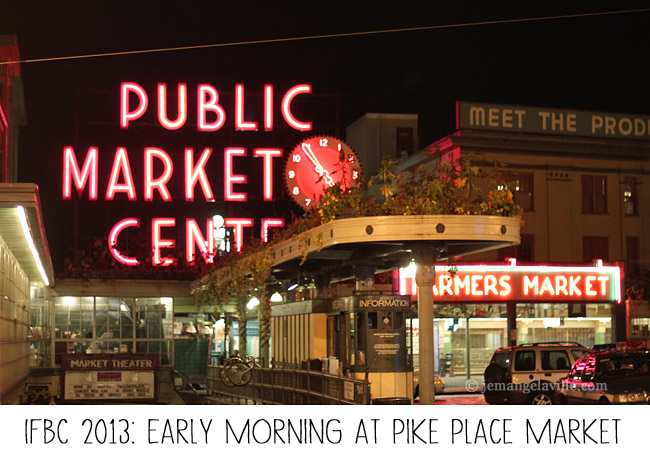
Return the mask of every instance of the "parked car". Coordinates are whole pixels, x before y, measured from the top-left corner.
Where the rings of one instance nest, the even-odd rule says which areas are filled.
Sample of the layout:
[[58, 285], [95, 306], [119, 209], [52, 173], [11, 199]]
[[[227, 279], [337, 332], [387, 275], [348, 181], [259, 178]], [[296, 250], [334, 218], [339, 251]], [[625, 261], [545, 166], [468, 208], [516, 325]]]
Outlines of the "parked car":
[[592, 352], [600, 352], [616, 350], [635, 349], [647, 349], [646, 341], [637, 340], [635, 341], [625, 341], [594, 345], [592, 348]]
[[[444, 392], [445, 388], [445, 382], [441, 377], [436, 375], [434, 378], [434, 389], [436, 394], [440, 394]], [[415, 370], [413, 375], [414, 395], [414, 399], [417, 399], [419, 396], [419, 371]]]
[[572, 367], [568, 376], [560, 380], [556, 388], [556, 399], [558, 403], [593, 404], [650, 404], [650, 350], [616, 350], [597, 353], [577, 360]]
[[557, 380], [566, 376], [574, 362], [591, 353], [587, 348], [577, 343], [554, 342], [552, 343], [541, 343], [527, 344], [497, 349], [484, 373], [484, 396], [487, 403], [494, 404], [504, 403], [546, 405], [553, 404], [554, 400], [555, 384]]

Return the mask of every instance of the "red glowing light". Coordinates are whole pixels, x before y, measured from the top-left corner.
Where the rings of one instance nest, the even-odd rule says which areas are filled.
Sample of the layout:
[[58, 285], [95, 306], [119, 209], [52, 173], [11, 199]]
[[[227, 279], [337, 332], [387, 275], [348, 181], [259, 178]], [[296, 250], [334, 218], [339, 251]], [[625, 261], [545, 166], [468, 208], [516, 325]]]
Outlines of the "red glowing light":
[[247, 175], [237, 175], [233, 174], [233, 157], [238, 156], [246, 156], [246, 149], [242, 148], [226, 148], [224, 152], [224, 199], [228, 201], [247, 201], [247, 194], [242, 192], [233, 192], [233, 184], [247, 184]]
[[178, 114], [176, 120], [174, 121], [169, 120], [167, 113], [167, 95], [166, 84], [162, 83], [158, 83], [158, 116], [160, 124], [166, 129], [171, 130], [176, 130], [183, 126], [187, 119], [187, 87], [185, 83], [178, 83]]
[[161, 248], [171, 248], [175, 247], [175, 240], [171, 239], [162, 239], [161, 234], [161, 229], [164, 227], [175, 227], [176, 222], [175, 218], [154, 218], [152, 221], [152, 235], [153, 251], [152, 264], [155, 266], [168, 266], [174, 263], [175, 259], [166, 257], [161, 257]]
[[265, 85], [264, 90], [264, 127], [265, 131], [273, 131], [273, 85]]
[[[219, 95], [216, 89], [210, 85], [204, 84], [198, 86], [198, 129], [201, 131], [217, 131], [225, 124], [226, 118], [226, 113], [222, 106], [218, 104], [219, 100]], [[214, 122], [210, 123], [206, 121], [208, 111], [212, 112], [216, 114], [216, 119]]]
[[213, 263], [214, 259], [214, 223], [212, 217], [206, 221], [206, 233], [208, 236], [207, 241], [203, 236], [199, 227], [195, 219], [186, 219], [186, 259], [189, 264], [193, 264], [195, 261], [195, 247], [198, 246], [201, 254], [206, 263]]
[[304, 84], [295, 86], [288, 91], [283, 98], [281, 106], [282, 113], [285, 120], [290, 126], [299, 131], [308, 131], [312, 129], [312, 122], [302, 122], [297, 120], [293, 115], [291, 111], [291, 104], [296, 95], [303, 94], [311, 94], [312, 89], [311, 85]]
[[90, 147], [86, 156], [82, 170], [80, 171], [73, 148], [71, 147], [64, 147], [63, 195], [63, 199], [71, 199], [71, 181], [73, 180], [79, 195], [88, 182], [89, 184], [89, 200], [97, 200], [98, 194], [97, 176], [98, 174], [98, 147]]
[[[122, 129], [127, 129], [130, 121], [138, 119], [146, 112], [148, 105], [148, 97], [146, 92], [139, 84], [124, 82], [121, 85], [120, 117], [120, 125]], [[131, 93], [137, 94], [138, 100], [138, 107], [133, 111], [129, 111], [129, 102]]]
[[204, 168], [213, 150], [209, 148], [205, 148], [198, 162], [193, 166], [193, 148], [186, 148], [185, 153], [185, 193], [187, 201], [194, 201], [194, 189], [198, 180], [206, 200], [214, 200], [214, 195]]
[[[107, 186], [106, 199], [109, 200], [113, 200], [116, 193], [127, 193], [128, 199], [131, 200], [136, 200], [136, 194], [128, 156], [125, 147], [118, 147], [114, 160], [108, 187]], [[124, 177], [125, 183], [118, 183], [118, 177], [121, 173]]]
[[[512, 301], [611, 301], [620, 302], [620, 268], [611, 266], [584, 267], [578, 266], [565, 267], [531, 266], [519, 266], [515, 264], [507, 265], [457, 265], [457, 273], [453, 276], [447, 275], [448, 267], [438, 266], [433, 292], [434, 296], [447, 301], [499, 301], [505, 299]], [[415, 275], [407, 270], [400, 270], [400, 284], [403, 294], [416, 294]]]
[[234, 228], [235, 244], [235, 249], [237, 252], [241, 252], [243, 245], [243, 228], [253, 226], [253, 220], [249, 218], [225, 218], [225, 226], [232, 227]]
[[244, 84], [236, 84], [236, 92], [235, 96], [236, 100], [235, 107], [235, 129], [241, 131], [256, 131], [258, 127], [258, 123], [253, 121], [244, 121]]
[[130, 227], [140, 227], [140, 220], [136, 218], [127, 218], [129, 219], [124, 219], [117, 223], [111, 230], [109, 234], [109, 249], [114, 258], [121, 263], [130, 266], [137, 266], [140, 262], [136, 259], [122, 255], [116, 248], [118, 238], [123, 229]]
[[[167, 188], [166, 184], [170, 179], [173, 173], [173, 164], [169, 155], [161, 149], [153, 148], [145, 148], [145, 201], [153, 201], [153, 190], [157, 189], [164, 201], [171, 201], [171, 196]], [[162, 175], [155, 179], [152, 177], [153, 173], [153, 158], [157, 158], [161, 160], [164, 166], [164, 170]]]
[[265, 202], [273, 200], [273, 166], [272, 157], [282, 157], [282, 149], [254, 149], [253, 156], [257, 157], [261, 157], [264, 159], [263, 174], [264, 178], [263, 183], [264, 191], [263, 193]]
[[261, 235], [261, 240], [264, 242], [268, 242], [268, 229], [271, 227], [285, 227], [285, 220], [276, 218], [262, 218]]

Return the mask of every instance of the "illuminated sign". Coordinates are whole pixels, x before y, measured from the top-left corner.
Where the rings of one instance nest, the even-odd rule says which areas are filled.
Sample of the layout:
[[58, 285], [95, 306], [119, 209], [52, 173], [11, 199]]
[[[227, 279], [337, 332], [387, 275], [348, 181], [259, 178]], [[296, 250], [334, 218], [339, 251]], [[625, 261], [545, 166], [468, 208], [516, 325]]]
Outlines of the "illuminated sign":
[[159, 367], [159, 354], [92, 354], [88, 355], [68, 354], [62, 354], [61, 366], [63, 373], [63, 387], [62, 394], [64, 399], [72, 401], [85, 400], [128, 400], [151, 399], [155, 398], [156, 390], [156, 371]]
[[[264, 201], [273, 201], [273, 172], [284, 155], [283, 150], [271, 147], [249, 149], [240, 145], [223, 147], [223, 174], [218, 177], [210, 176], [206, 171], [206, 166], [216, 150], [210, 147], [195, 148], [188, 145], [182, 152], [183, 160], [181, 164], [175, 164], [173, 157], [182, 153], [168, 151], [158, 146], [149, 146], [138, 152], [144, 173], [141, 189], [136, 189], [131, 165], [135, 154], [124, 146], [118, 146], [112, 154], [112, 163], [105, 189], [100, 190], [99, 179], [100, 149], [96, 146], [87, 147], [85, 155], [71, 146], [63, 147], [63, 167], [62, 198], [70, 201], [73, 191], [91, 201], [105, 200], [110, 202], [120, 195], [131, 201], [143, 200], [149, 203], [159, 198], [165, 203], [180, 199], [190, 203], [201, 197], [207, 202], [215, 201], [214, 182], [218, 181], [223, 190], [223, 200], [243, 202], [249, 200], [245, 187], [249, 185], [249, 175], [237, 169], [237, 158], [248, 157], [259, 158], [263, 175], [250, 180], [254, 186], [260, 187]], [[188, 115], [195, 105], [197, 131], [214, 132], [222, 129], [229, 115], [220, 102], [219, 92], [213, 85], [197, 84], [195, 104], [189, 100], [187, 83], [177, 83], [175, 96], [171, 102], [167, 84], [159, 82], [155, 95], [157, 122], [162, 129], [174, 131], [188, 128]], [[244, 241], [244, 229], [256, 226], [251, 218], [227, 217], [218, 229], [210, 218], [204, 224], [191, 218], [177, 224], [185, 227], [185, 259], [191, 265], [200, 255], [206, 263], [213, 263], [215, 251], [222, 247], [217, 240], [223, 240], [223, 226], [232, 228], [235, 249], [241, 252]], [[235, 84], [234, 128], [239, 131], [256, 131], [260, 126], [266, 131], [274, 130], [274, 87], [269, 84], [264, 85], [262, 119], [254, 120], [245, 118], [246, 92], [243, 84]], [[150, 96], [142, 86], [133, 82], [123, 82], [120, 88], [119, 124], [121, 129], [128, 129], [140, 121], [150, 108]], [[174, 264], [175, 259], [165, 255], [167, 250], [176, 247], [176, 241], [164, 237], [164, 233], [172, 233], [177, 225], [176, 218], [160, 217], [151, 219], [151, 258], [154, 266], [168, 266]], [[297, 97], [312, 93], [311, 85], [299, 84], [286, 91], [281, 97], [280, 112], [285, 123], [296, 131], [310, 131], [313, 122], [300, 119], [292, 112], [292, 104]], [[117, 222], [110, 231], [108, 236], [110, 253], [119, 263], [129, 266], [137, 266], [142, 261], [117, 250], [118, 239], [123, 232], [146, 225], [134, 216]], [[262, 241], [267, 241], [269, 228], [284, 226], [284, 219], [262, 218], [260, 224]], [[182, 175], [184, 182], [184, 196], [173, 196], [168, 186], [175, 173]]]
[[566, 110], [537, 107], [502, 105], [462, 102], [457, 102], [457, 129], [474, 129], [539, 134], [548, 134], [595, 137], [642, 139], [647, 140], [650, 136], [650, 117], [640, 115], [609, 113], [574, 110]]
[[[452, 266], [437, 265], [435, 281], [433, 288], [434, 301], [446, 302], [578, 302], [621, 301], [620, 268], [615, 266], [534, 266], [498, 265], [464, 265]], [[414, 267], [400, 269], [400, 294], [414, 294], [416, 290]]]

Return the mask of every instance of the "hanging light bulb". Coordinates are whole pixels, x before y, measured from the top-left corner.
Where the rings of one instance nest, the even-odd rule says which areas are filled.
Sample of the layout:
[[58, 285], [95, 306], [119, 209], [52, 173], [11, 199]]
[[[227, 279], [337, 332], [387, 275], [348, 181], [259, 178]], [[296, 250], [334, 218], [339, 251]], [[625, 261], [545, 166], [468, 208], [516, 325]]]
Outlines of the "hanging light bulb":
[[279, 302], [283, 302], [283, 298], [281, 294], [278, 292], [276, 292], [270, 297], [270, 301], [275, 303]]

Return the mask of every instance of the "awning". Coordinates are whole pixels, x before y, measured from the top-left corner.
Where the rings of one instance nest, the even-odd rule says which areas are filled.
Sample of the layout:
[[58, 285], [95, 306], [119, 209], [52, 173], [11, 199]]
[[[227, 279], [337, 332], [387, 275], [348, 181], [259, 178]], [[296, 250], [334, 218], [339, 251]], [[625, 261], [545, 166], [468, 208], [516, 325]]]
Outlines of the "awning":
[[[4, 240], [22, 268], [31, 281], [42, 281], [51, 286], [54, 282], [54, 271], [44, 226], [39, 193], [37, 185], [32, 183], [0, 183], [0, 236]], [[27, 235], [21, 220], [21, 215], [26, 216], [27, 230]]]

